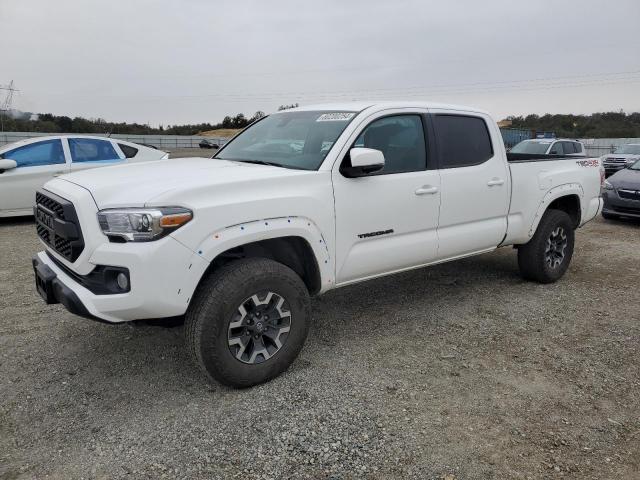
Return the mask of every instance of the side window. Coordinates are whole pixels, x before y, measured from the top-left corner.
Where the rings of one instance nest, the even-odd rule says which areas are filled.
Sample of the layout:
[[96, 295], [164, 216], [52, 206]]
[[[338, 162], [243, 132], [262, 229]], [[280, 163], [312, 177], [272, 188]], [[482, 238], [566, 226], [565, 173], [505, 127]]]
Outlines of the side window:
[[583, 153], [583, 149], [582, 144], [578, 142], [574, 142], [574, 144], [575, 152], [580, 154]]
[[562, 144], [562, 142], [555, 142], [552, 146], [549, 152], [549, 154], [558, 155], [564, 155], [565, 153]]
[[575, 145], [577, 145], [573, 142], [562, 142], [563, 149], [565, 155], [577, 153], [575, 149]]
[[354, 147], [363, 147], [381, 150], [385, 157], [385, 167], [377, 173], [378, 175], [426, 170], [426, 146], [422, 121], [420, 115], [396, 115], [375, 120], [367, 126], [354, 143]]
[[494, 153], [490, 135], [485, 121], [477, 116], [447, 115], [434, 115], [434, 123], [440, 156], [440, 168], [454, 168], [481, 164], [493, 157]]
[[138, 149], [131, 146], [119, 143], [118, 144], [119, 147], [125, 155], [126, 158], [134, 158], [138, 151]]
[[61, 164], [65, 164], [65, 159], [61, 141], [58, 139], [39, 142], [19, 147], [15, 149], [8, 151], [3, 154], [3, 158], [15, 160], [18, 167], [24, 167], [48, 165]]
[[109, 141], [86, 138], [69, 138], [68, 140], [71, 153], [72, 161], [77, 162], [111, 161], [120, 159], [112, 145]]

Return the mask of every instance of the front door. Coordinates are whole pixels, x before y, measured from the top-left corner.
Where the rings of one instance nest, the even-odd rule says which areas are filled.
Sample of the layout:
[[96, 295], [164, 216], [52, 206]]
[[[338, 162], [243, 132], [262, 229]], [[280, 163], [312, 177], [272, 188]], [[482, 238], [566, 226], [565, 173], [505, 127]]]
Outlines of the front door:
[[381, 150], [386, 158], [383, 170], [369, 176], [357, 178], [347, 178], [339, 172], [341, 162], [349, 162], [348, 154], [337, 162], [332, 172], [336, 217], [336, 284], [342, 284], [431, 262], [437, 257], [438, 243], [437, 231], [440, 199], [440, 177], [428, 154], [423, 114], [418, 111], [410, 114], [389, 112], [376, 114], [367, 119], [349, 141], [350, 147], [363, 147]]
[[5, 171], [0, 174], [0, 212], [4, 215], [19, 214], [23, 215], [30, 214], [35, 201], [35, 191], [52, 178], [69, 172], [69, 165], [66, 159], [60, 139], [51, 139], [27, 144], [2, 153], [3, 158], [16, 161], [17, 168]]

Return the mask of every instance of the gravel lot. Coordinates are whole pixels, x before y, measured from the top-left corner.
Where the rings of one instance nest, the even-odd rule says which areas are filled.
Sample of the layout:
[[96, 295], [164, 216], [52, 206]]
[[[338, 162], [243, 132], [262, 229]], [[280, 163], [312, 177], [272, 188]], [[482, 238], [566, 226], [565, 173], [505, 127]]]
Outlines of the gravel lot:
[[314, 322], [303, 353], [288, 372], [268, 384], [240, 392], [206, 383], [183, 350], [182, 328], [101, 324], [72, 316], [59, 306], [45, 306], [34, 291], [30, 258], [40, 248], [30, 219], [0, 222], [0, 306], [0, 478], [368, 478], [471, 479], [540, 478], [621, 479], [640, 478], [640, 308], [638, 274], [640, 263], [640, 223], [595, 221], [578, 232], [575, 258], [566, 277], [555, 285], [528, 284], [518, 277], [515, 253], [507, 248], [482, 256], [341, 289], [313, 300]]

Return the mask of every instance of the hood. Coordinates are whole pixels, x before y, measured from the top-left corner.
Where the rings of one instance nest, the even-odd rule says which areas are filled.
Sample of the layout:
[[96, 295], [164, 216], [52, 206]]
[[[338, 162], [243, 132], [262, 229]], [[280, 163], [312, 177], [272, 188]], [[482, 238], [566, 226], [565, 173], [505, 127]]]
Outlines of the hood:
[[627, 168], [619, 171], [614, 174], [607, 179], [616, 189], [621, 189], [640, 190], [640, 170], [634, 170]]
[[61, 179], [89, 190], [99, 208], [142, 207], [153, 199], [171, 193], [171, 198], [180, 198], [180, 193], [205, 188], [215, 189], [216, 186], [235, 184], [313, 173], [308, 171], [197, 157], [135, 163], [80, 171], [59, 177]]

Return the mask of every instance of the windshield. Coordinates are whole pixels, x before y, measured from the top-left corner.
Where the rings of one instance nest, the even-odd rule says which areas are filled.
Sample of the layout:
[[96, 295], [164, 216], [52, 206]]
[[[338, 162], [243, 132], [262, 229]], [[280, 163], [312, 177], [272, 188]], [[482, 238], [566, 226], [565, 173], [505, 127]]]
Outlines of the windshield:
[[640, 160], [639, 160], [635, 162], [635, 163], [628, 167], [629, 169], [634, 170], [640, 170]]
[[634, 144], [628, 144], [619, 147], [613, 152], [616, 154], [625, 154], [640, 155], [640, 145]]
[[521, 142], [516, 145], [511, 149], [511, 153], [536, 154], [545, 154], [552, 142], [533, 141], [527, 140]]
[[227, 160], [263, 163], [290, 168], [310, 170], [317, 170], [339, 136], [357, 112], [333, 111], [300, 111], [278, 113], [267, 117], [250, 126], [238, 135], [213, 158]]

